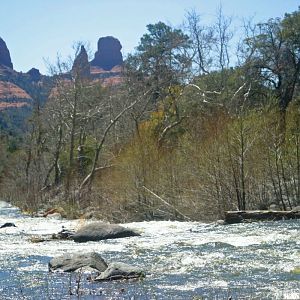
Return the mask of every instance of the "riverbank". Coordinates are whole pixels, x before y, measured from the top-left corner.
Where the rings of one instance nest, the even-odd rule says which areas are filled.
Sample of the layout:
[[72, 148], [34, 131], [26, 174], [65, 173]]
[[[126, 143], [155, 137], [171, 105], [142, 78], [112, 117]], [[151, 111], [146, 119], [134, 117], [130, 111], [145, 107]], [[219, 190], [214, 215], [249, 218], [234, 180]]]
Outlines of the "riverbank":
[[267, 210], [245, 211], [227, 211], [225, 214], [225, 224], [247, 223], [251, 222], [262, 221], [277, 221], [281, 220], [300, 219], [300, 207], [298, 207], [294, 209], [289, 211], [275, 211]]

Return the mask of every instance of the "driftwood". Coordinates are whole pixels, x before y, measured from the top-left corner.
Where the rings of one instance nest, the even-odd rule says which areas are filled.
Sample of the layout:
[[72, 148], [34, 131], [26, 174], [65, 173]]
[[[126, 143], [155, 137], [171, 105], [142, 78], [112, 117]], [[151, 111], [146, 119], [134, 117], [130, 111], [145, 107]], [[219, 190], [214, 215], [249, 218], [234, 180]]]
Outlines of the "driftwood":
[[191, 219], [185, 215], [181, 212], [168, 202], [149, 189], [147, 187], [143, 186], [143, 188], [158, 199], [167, 206], [171, 208], [175, 211], [186, 220], [190, 221]]
[[227, 211], [225, 215], [225, 222], [228, 224], [242, 223], [246, 223], [254, 221], [274, 221], [281, 220], [296, 219], [300, 219], [300, 211], [276, 211], [262, 210], [258, 210], [256, 211]]

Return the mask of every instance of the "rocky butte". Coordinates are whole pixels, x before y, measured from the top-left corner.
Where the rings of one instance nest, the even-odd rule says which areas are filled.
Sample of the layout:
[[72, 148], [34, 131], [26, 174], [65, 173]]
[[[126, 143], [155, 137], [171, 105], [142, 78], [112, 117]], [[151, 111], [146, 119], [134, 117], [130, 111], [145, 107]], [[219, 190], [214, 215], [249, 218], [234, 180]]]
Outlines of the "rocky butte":
[[94, 66], [99, 67], [107, 71], [111, 70], [113, 67], [117, 66], [121, 66], [123, 63], [123, 59], [121, 51], [122, 47], [122, 46], [119, 40], [111, 36], [107, 36], [105, 37], [101, 37], [98, 41], [98, 48], [94, 58], [91, 62], [91, 66]]
[[72, 72], [73, 76], [76, 75], [82, 78], [87, 78], [95, 80], [99, 82], [104, 86], [111, 86], [120, 84], [123, 80], [122, 73], [123, 57], [121, 52], [122, 46], [119, 40], [111, 36], [101, 37], [98, 41], [97, 50], [92, 61], [88, 62], [88, 56], [85, 47], [82, 45], [78, 54], [73, 63]]
[[27, 73], [31, 78], [33, 81], [37, 82], [41, 80], [42, 76], [39, 70], [35, 68], [31, 68], [33, 69], [30, 69]]

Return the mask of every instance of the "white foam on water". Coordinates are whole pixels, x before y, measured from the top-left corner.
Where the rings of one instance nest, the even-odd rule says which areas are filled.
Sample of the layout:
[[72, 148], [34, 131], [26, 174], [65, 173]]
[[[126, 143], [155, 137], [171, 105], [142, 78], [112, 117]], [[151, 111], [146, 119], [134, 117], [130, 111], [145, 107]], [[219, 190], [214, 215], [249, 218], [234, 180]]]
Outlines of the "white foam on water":
[[290, 288], [285, 288], [279, 289], [275, 287], [275, 288], [273, 287], [272, 289], [271, 287], [273, 298], [276, 300], [300, 300], [300, 289]]
[[285, 291], [280, 293], [282, 298], [282, 299], [291, 300], [299, 300], [300, 298], [300, 294], [299, 290], [297, 291]]
[[[193, 273], [196, 278], [198, 277], [192, 272], [211, 269], [211, 277], [194, 282], [183, 282], [179, 284], [157, 283], [158, 288], [182, 291], [192, 291], [196, 289], [205, 287], [218, 288], [229, 288], [229, 282], [218, 275], [214, 276], [215, 268], [221, 270], [223, 264], [238, 276], [250, 273], [254, 270], [265, 272], [266, 276], [282, 273], [290, 273], [299, 263], [299, 248], [282, 250], [285, 249], [284, 243], [292, 241], [299, 246], [299, 231], [296, 224], [292, 229], [273, 226], [265, 226], [252, 224], [231, 226], [217, 226], [195, 222], [160, 221], [142, 222], [135, 222], [122, 225], [140, 232], [142, 236], [105, 241], [82, 243], [76, 243], [72, 241], [47, 241], [39, 243], [32, 243], [29, 239], [33, 236], [46, 237], [54, 233], [58, 233], [63, 228], [74, 230], [91, 221], [73, 220], [60, 220], [49, 218], [41, 218], [21, 217], [17, 215], [18, 210], [6, 203], [0, 201], [0, 225], [7, 222], [13, 223], [18, 227], [9, 227], [0, 229], [0, 261], [13, 257], [22, 257], [26, 260], [27, 256], [39, 256], [54, 257], [66, 253], [95, 251], [112, 260], [115, 256], [119, 258], [130, 258], [134, 263], [137, 259], [151, 273], [155, 274], [188, 276]], [[299, 295], [293, 290], [286, 290], [274, 289], [272, 293], [274, 300], [282, 291], [282, 299], [300, 299]], [[46, 271], [48, 267], [39, 262], [19, 268], [23, 272]], [[251, 261], [246, 260], [248, 247], [254, 247], [256, 256], [255, 260]], [[281, 223], [283, 226], [290, 223]]]
[[212, 287], [219, 288], [226, 288], [228, 287], [228, 283], [226, 281], [222, 280], [215, 280], [213, 283], [209, 282], [200, 282], [200, 281], [196, 283], [188, 283], [184, 285], [179, 286], [173, 285], [159, 285], [158, 287], [162, 289], [165, 288], [172, 290], [185, 291], [194, 291], [197, 289], [209, 286], [209, 287], [214, 288]]

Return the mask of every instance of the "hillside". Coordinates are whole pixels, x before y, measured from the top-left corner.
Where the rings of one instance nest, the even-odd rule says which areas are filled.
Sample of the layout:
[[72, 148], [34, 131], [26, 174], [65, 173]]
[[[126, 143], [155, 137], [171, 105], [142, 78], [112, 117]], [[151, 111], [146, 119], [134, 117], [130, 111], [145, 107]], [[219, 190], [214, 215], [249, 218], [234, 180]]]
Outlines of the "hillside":
[[[24, 121], [30, 114], [35, 103], [42, 105], [46, 102], [53, 87], [53, 77], [42, 75], [38, 69], [33, 68], [26, 73], [18, 72], [13, 69], [13, 64], [11, 59], [9, 50], [4, 40], [0, 38], [0, 124], [2, 128], [10, 127], [19, 129], [24, 127]], [[80, 53], [74, 62], [73, 71], [76, 67], [76, 63], [82, 59], [81, 57], [86, 55], [86, 75], [90, 77], [94, 82], [99, 83], [104, 86], [113, 85], [119, 85], [122, 81], [122, 66], [123, 60], [121, 52], [121, 43], [116, 39], [112, 37], [101, 37], [98, 42], [98, 47], [94, 58], [90, 63], [87, 59], [87, 55], [83, 46], [82, 51], [86, 53]], [[71, 75], [66, 73], [66, 80]]]
[[[25, 91], [16, 85], [10, 82], [2, 81], [0, 81], [0, 100], [1, 98], [0, 106], [0, 110], [2, 106], [4, 108], [6, 103], [9, 108], [10, 105], [14, 105], [14, 102], [15, 102], [20, 105], [16, 105], [19, 106], [30, 105], [30, 102], [31, 98], [26, 91]], [[11, 103], [7, 102], [7, 100], [17, 100]], [[24, 100], [24, 102], [20, 102], [20, 100]]]

